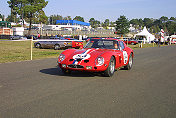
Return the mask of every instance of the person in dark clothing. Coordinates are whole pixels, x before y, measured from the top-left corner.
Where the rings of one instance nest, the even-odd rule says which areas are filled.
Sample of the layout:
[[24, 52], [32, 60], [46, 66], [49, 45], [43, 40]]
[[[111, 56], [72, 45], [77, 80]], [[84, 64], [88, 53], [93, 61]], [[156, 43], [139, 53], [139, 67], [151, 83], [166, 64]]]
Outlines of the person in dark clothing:
[[161, 39], [159, 37], [158, 42], [158, 47], [160, 47], [160, 43]]

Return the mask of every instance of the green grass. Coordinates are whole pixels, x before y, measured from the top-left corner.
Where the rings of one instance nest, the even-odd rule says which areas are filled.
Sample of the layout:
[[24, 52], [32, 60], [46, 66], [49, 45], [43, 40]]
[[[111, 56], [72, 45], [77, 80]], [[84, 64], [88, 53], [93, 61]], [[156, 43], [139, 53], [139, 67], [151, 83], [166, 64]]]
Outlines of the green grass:
[[[152, 43], [150, 44], [145, 43], [147, 44], [142, 44], [142, 48], [157, 47], [159, 45], [155, 44], [153, 45]], [[130, 48], [135, 49], [140, 49], [139, 44], [135, 44], [137, 45], [128, 45]]]
[[[0, 41], [0, 63], [12, 62], [19, 61], [30, 60], [31, 58], [31, 50], [30, 43], [31, 45], [30, 41]], [[33, 51], [33, 59], [36, 60], [34, 59], [50, 58], [54, 58], [58, 57], [58, 56], [63, 50], [46, 49], [40, 49], [34, 48], [34, 45], [32, 49]]]
[[0, 39], [0, 41], [3, 40], [10, 40], [8, 39]]
[[[31, 50], [30, 41], [0, 41], [0, 63], [13, 62], [19, 61], [30, 60], [31, 58]], [[57, 58], [58, 56], [63, 50], [46, 49], [38, 49], [33, 46], [32, 51], [33, 49], [33, 58], [34, 60], [38, 59], [47, 58]], [[139, 49], [139, 44], [135, 45], [128, 45], [133, 49]], [[153, 44], [146, 44], [142, 46], [144, 47], [142, 48], [153, 47]], [[86, 44], [84, 41], [84, 45]], [[156, 43], [155, 46], [156, 47], [157, 47]]]

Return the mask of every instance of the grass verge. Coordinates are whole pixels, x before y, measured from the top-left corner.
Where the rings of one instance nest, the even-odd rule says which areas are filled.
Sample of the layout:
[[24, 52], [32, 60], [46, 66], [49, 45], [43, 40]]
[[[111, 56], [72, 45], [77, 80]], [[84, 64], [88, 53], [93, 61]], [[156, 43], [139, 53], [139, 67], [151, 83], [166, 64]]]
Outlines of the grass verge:
[[[30, 45], [30, 41], [0, 41], [0, 63], [14, 62], [19, 61], [30, 60], [31, 56], [30, 57], [31, 50]], [[33, 58], [34, 60], [38, 59], [47, 58], [57, 58], [58, 56], [63, 50], [46, 49], [38, 49], [33, 47]], [[138, 44], [136, 45], [128, 45], [133, 49], [139, 49], [139, 45]], [[142, 46], [144, 47], [142, 48], [153, 47], [153, 44], [146, 44]], [[157, 47], [156, 43], [154, 46]], [[84, 45], [86, 44], [85, 42]]]
[[[30, 60], [31, 56], [30, 56], [31, 54], [30, 41], [0, 41], [0, 63], [12, 62], [19, 61]], [[40, 49], [34, 48], [34, 45], [33, 48], [33, 59], [36, 60], [34, 59], [50, 58], [54, 58], [58, 57], [58, 56], [63, 50], [46, 49]]]

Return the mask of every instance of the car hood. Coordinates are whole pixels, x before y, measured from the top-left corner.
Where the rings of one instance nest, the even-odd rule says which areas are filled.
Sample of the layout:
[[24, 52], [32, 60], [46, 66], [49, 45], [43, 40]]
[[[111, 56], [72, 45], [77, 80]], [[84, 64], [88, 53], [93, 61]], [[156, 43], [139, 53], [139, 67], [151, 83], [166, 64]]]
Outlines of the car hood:
[[87, 60], [91, 60], [89, 59], [93, 60], [91, 59], [95, 60], [98, 56], [100, 56], [104, 53], [111, 51], [113, 50], [111, 49], [83, 49], [81, 50], [77, 50], [70, 54], [69, 57], [71, 59], [78, 60], [76, 59]]

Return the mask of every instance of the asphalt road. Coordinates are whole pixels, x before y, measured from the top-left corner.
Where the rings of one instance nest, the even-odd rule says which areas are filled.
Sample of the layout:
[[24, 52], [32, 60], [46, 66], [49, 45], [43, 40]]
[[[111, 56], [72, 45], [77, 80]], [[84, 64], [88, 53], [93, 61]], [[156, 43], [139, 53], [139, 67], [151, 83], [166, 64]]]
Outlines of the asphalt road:
[[75, 72], [68, 76], [63, 75], [60, 70], [56, 66], [56, 59], [50, 59], [30, 61], [0, 64], [0, 118], [175, 118], [176, 116], [176, 46], [165, 46], [167, 47], [139, 49], [135, 50], [134, 64], [132, 70], [118, 70], [113, 77], [109, 78], [87, 73]]

